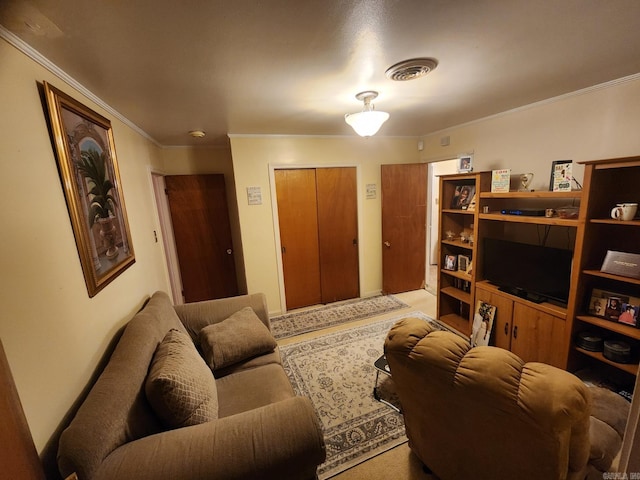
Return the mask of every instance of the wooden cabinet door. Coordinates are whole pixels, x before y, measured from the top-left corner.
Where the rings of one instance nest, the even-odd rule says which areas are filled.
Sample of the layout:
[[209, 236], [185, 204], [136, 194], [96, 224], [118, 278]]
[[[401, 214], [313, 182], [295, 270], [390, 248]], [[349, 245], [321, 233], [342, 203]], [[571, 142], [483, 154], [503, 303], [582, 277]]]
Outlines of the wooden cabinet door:
[[316, 168], [317, 204], [321, 289], [322, 303], [327, 303], [359, 297], [358, 231], [357, 220], [357, 192], [356, 168]]
[[184, 301], [188, 303], [204, 300], [228, 297], [238, 295], [238, 290], [224, 175], [220, 174], [188, 175], [166, 176], [165, 183], [175, 240], [183, 291]]
[[514, 306], [513, 317], [513, 329], [511, 347], [511, 351], [527, 362], [533, 361], [546, 363], [563, 369], [563, 345], [565, 329], [565, 320], [520, 303], [516, 302]]
[[479, 285], [476, 290], [476, 303], [479, 299], [496, 307], [496, 311], [494, 319], [492, 342], [495, 346], [508, 350], [511, 350], [511, 339], [513, 327], [512, 317], [513, 317], [514, 304], [513, 300], [503, 295], [484, 289]]
[[321, 303], [322, 298], [321, 293], [316, 183], [316, 169], [311, 169], [275, 170], [275, 178], [285, 289], [287, 310]]
[[383, 293], [398, 293], [423, 288], [425, 284], [426, 268], [426, 228], [427, 164], [395, 164], [381, 166], [382, 200], [382, 237]]

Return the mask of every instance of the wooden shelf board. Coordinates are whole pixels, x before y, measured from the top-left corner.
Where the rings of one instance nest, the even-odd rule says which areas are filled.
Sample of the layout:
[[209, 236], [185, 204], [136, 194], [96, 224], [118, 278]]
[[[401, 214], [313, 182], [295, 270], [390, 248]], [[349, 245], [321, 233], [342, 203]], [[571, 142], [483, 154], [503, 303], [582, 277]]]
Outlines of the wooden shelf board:
[[476, 211], [475, 210], [471, 210], [453, 209], [442, 209], [442, 213], [464, 214], [472, 215], [476, 213]]
[[511, 192], [480, 192], [480, 198], [518, 199], [553, 199], [576, 198], [582, 198], [582, 191], [559, 192], [545, 191], [536, 191], [524, 192], [515, 191]]
[[473, 245], [468, 242], [465, 243], [459, 240], [442, 240], [441, 243], [457, 247], [466, 249], [471, 250], [473, 249]]
[[453, 314], [442, 315], [438, 320], [450, 326], [462, 334], [468, 336], [470, 332], [469, 320], [458, 315], [451, 313]]
[[598, 317], [587, 315], [577, 315], [576, 319], [583, 322], [620, 334], [633, 339], [640, 340], [640, 329], [634, 327], [611, 321]]
[[454, 298], [467, 304], [470, 304], [471, 295], [467, 292], [465, 292], [455, 287], [445, 287], [440, 290], [441, 293]]
[[621, 282], [629, 283], [637, 285], [640, 285], [640, 279], [638, 279], [616, 275], [611, 274], [603, 272], [599, 270], [583, 270], [583, 273], [587, 275], [593, 276], [615, 280]]
[[494, 212], [490, 213], [479, 213], [479, 219], [484, 220], [489, 220], [506, 222], [531, 224], [564, 226], [577, 227], [578, 225], [578, 219], [565, 219], [557, 217], [551, 217], [551, 218], [539, 216], [526, 216], [502, 214], [498, 212]]
[[589, 220], [590, 223], [599, 224], [607, 224], [619, 226], [633, 226], [637, 227], [640, 226], [640, 220], [622, 221], [610, 218], [594, 218]]
[[608, 359], [600, 352], [593, 352], [574, 346], [574, 349], [579, 352], [590, 357], [594, 358], [599, 361], [607, 364], [617, 368], [633, 375], [637, 375], [639, 365], [636, 363], [625, 364], [614, 362]]
[[441, 272], [448, 275], [467, 281], [471, 282], [472, 280], [472, 276], [462, 271], [454, 270], [450, 270], [442, 269]]
[[482, 280], [475, 283], [476, 287], [507, 297], [511, 297], [515, 301], [556, 317], [566, 320], [567, 314], [567, 308], [547, 302], [535, 303], [521, 297], [519, 297], [503, 291], [497, 286], [486, 280]]

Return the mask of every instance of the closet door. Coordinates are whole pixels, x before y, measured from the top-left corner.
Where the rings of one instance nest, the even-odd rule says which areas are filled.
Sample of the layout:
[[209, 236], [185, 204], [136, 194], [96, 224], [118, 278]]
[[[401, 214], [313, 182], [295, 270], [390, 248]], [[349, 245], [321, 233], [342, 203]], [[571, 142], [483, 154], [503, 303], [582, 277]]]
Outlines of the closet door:
[[358, 233], [357, 226], [357, 192], [356, 167], [349, 168], [320, 168], [316, 170], [317, 200], [318, 208], [319, 245], [322, 299], [322, 303], [327, 303], [359, 297]]
[[285, 289], [287, 310], [322, 303], [321, 289], [318, 228], [316, 185], [316, 169], [298, 169], [296, 170], [275, 170], [275, 177]]

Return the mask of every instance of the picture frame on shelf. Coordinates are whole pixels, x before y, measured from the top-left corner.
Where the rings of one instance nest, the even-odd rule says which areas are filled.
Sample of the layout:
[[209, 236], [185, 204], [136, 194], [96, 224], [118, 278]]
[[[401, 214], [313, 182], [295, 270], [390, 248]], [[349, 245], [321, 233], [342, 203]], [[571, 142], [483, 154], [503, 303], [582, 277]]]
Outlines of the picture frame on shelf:
[[444, 262], [444, 269], [446, 270], [455, 271], [457, 268], [457, 256], [455, 255], [445, 255]]
[[466, 273], [469, 267], [470, 261], [471, 263], [470, 257], [463, 255], [458, 255], [457, 264], [457, 270]]
[[93, 297], [114, 279], [135, 263], [135, 259], [116, 155], [113, 131], [109, 120], [47, 83], [43, 83], [55, 154], [82, 269], [89, 297]]
[[640, 327], [638, 318], [640, 311], [640, 298], [635, 297], [616, 292], [593, 288], [591, 293], [588, 310], [589, 314], [612, 321], [636, 327]]
[[473, 157], [470, 155], [466, 155], [458, 157], [457, 172], [460, 173], [470, 173], [473, 169]]
[[472, 332], [470, 340], [472, 347], [481, 346], [488, 346], [490, 342], [493, 324], [497, 307], [486, 302], [479, 300], [477, 303], [472, 326]]
[[454, 194], [451, 201], [450, 208], [452, 209], [467, 210], [472, 201], [475, 197], [475, 185], [460, 184], [455, 186]]
[[510, 191], [510, 185], [511, 169], [499, 169], [497, 170], [492, 170], [491, 185], [491, 193], [506, 193]]
[[572, 181], [573, 181], [572, 170], [572, 160], [557, 160], [552, 162], [549, 190], [554, 192], [571, 191]]

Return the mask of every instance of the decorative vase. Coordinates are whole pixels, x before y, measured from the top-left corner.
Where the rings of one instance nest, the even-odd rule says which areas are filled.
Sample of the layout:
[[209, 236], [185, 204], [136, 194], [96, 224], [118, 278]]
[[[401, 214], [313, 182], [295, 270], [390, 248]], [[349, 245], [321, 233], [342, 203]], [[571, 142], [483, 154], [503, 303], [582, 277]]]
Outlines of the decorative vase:
[[97, 220], [100, 226], [100, 232], [99, 232], [103, 242], [103, 246], [107, 249], [106, 250], [105, 254], [108, 259], [112, 259], [118, 255], [118, 248], [116, 245], [116, 228], [113, 217], [106, 218], [101, 218]]

